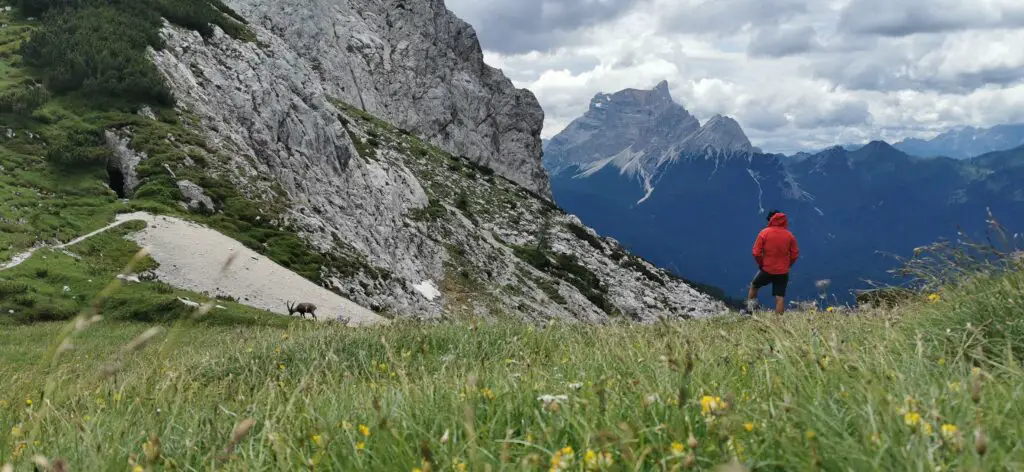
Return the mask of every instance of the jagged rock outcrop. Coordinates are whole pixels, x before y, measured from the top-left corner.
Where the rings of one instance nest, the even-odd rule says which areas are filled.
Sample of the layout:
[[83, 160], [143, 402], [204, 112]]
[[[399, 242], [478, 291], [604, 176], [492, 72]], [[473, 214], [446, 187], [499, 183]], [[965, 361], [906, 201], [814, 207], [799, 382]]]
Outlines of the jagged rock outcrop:
[[[190, 124], [225, 162], [208, 166], [207, 171], [224, 174], [256, 202], [282, 188], [291, 204], [284, 220], [334, 261], [324, 277], [337, 292], [371, 309], [400, 316], [512, 315], [530, 319], [562, 318], [598, 323], [621, 315], [638, 321], [708, 315], [722, 311], [723, 305], [627, 253], [618, 244], [594, 236], [537, 194], [547, 193], [546, 177], [529, 155], [541, 144], [531, 128], [542, 118], [532, 97], [516, 91], [497, 71], [464, 59], [480, 49], [470, 28], [445, 12], [440, 1], [404, 1], [405, 9], [385, 14], [392, 1], [354, 11], [347, 2], [289, 1], [286, 14], [276, 2], [236, 1], [228, 2], [252, 20], [257, 42], [249, 43], [230, 38], [217, 29], [211, 37], [167, 25], [163, 31], [167, 48], [152, 55], [183, 109], [196, 118]], [[433, 134], [431, 117], [437, 106], [451, 112], [456, 119]], [[408, 131], [393, 127], [361, 110], [377, 110]], [[362, 61], [382, 55], [368, 66], [343, 62], [354, 53], [359, 52]], [[455, 153], [446, 153], [416, 138], [417, 133]], [[423, 287], [439, 287], [441, 297]], [[348, 39], [329, 39], [337, 32]]]
[[213, 200], [207, 195], [202, 187], [188, 180], [181, 180], [176, 183], [181, 193], [184, 200], [182, 203], [186, 208], [196, 210], [204, 210], [208, 212], [212, 212], [216, 210]]
[[131, 197], [140, 183], [137, 170], [138, 165], [148, 157], [144, 153], [138, 152], [130, 148], [131, 134], [125, 131], [113, 131], [107, 130], [104, 134], [105, 142], [111, 153], [111, 158], [107, 164], [109, 168], [119, 173], [121, 181], [112, 185], [120, 186], [114, 190], [126, 197]]
[[343, 100], [402, 128], [407, 129], [454, 154], [463, 155], [542, 195], [550, 196], [549, 181], [540, 162], [543, 112], [532, 92], [517, 89], [500, 71], [485, 64], [477, 36], [472, 27], [447, 10], [442, 0], [389, 0], [369, 2], [350, 0], [228, 0], [227, 4], [248, 19], [261, 38], [272, 35], [312, 69], [312, 75], [320, 80], [325, 93]]

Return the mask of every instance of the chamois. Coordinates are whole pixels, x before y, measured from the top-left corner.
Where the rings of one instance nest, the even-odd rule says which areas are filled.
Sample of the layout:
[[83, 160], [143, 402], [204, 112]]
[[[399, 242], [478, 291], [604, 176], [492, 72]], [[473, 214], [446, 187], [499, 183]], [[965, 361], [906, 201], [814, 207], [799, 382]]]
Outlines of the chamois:
[[314, 304], [308, 303], [300, 303], [294, 306], [290, 301], [285, 303], [287, 308], [289, 316], [293, 315], [294, 313], [298, 313], [303, 319], [306, 314], [310, 314], [313, 319], [317, 320], [315, 312], [317, 308]]

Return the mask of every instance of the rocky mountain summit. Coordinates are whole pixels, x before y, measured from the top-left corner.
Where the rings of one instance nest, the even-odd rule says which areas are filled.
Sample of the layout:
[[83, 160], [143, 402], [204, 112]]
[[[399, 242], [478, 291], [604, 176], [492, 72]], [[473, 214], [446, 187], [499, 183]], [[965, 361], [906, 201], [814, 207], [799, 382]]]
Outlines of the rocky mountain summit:
[[667, 81], [662, 81], [650, 90], [627, 89], [611, 94], [599, 93], [591, 101], [588, 111], [574, 121], [563, 131], [549, 141], [545, 148], [544, 165], [554, 175], [574, 169], [584, 175], [593, 175], [609, 165], [642, 183], [649, 195], [662, 172], [672, 163], [683, 157], [720, 158], [738, 157], [747, 158], [758, 150], [753, 147], [737, 122], [730, 118], [718, 115], [702, 124], [671, 96]]

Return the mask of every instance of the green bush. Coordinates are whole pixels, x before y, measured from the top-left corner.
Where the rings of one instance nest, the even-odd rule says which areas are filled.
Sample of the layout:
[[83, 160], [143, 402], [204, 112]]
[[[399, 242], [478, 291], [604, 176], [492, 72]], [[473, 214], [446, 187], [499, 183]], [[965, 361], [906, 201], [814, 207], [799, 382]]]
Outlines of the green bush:
[[471, 214], [470, 200], [465, 192], [460, 192], [457, 196], [455, 202], [455, 207], [465, 214], [467, 215]]
[[419, 209], [415, 209], [410, 212], [410, 218], [416, 221], [435, 221], [444, 217], [447, 213], [447, 209], [441, 204], [435, 200], [431, 199], [427, 207]]
[[21, 115], [28, 115], [44, 104], [50, 99], [50, 95], [46, 88], [39, 86], [31, 86], [23, 88], [19, 88], [0, 94], [0, 114], [11, 113]]
[[28, 290], [28, 285], [24, 283], [14, 281], [0, 280], [0, 296], [6, 297], [26, 293]]
[[574, 223], [569, 223], [566, 228], [578, 238], [588, 243], [591, 247], [600, 252], [603, 252], [605, 248], [600, 239], [592, 234], [583, 227]]
[[104, 97], [132, 103], [149, 103], [168, 106], [174, 104], [173, 96], [155, 66], [145, 53], [147, 47], [162, 48], [163, 42], [159, 35], [159, 16], [152, 12], [132, 14], [127, 11], [145, 11], [140, 8], [127, 8], [103, 7], [68, 8], [51, 11], [44, 16], [43, 24], [22, 47], [22, 52], [28, 65], [38, 70], [48, 88], [57, 93], [79, 92], [85, 97], [93, 99]]
[[47, 160], [58, 166], [72, 168], [87, 168], [105, 164], [110, 155], [110, 150], [106, 147], [101, 130], [76, 122], [66, 122], [66, 124], [48, 128], [44, 138], [48, 144], [46, 152]]
[[239, 39], [254, 40], [252, 33], [239, 21], [240, 17], [218, 0], [144, 0], [19, 0], [18, 5], [23, 15], [43, 17], [42, 24], [21, 47], [27, 65], [36, 69], [49, 89], [57, 94], [76, 93], [85, 99], [107, 103], [129, 105], [144, 103], [165, 106], [174, 106], [174, 97], [153, 63], [146, 54], [147, 48], [162, 49], [165, 45], [159, 34], [163, 17], [174, 24], [197, 31], [205, 37], [212, 36], [214, 23], [228, 34]]

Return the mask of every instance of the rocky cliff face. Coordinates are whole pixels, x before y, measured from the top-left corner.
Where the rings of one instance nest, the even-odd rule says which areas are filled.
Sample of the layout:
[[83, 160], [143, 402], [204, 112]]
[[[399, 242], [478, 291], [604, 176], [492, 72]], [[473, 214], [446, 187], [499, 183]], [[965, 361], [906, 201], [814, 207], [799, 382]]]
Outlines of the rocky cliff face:
[[[333, 289], [368, 308], [400, 316], [514, 315], [531, 319], [561, 318], [600, 322], [619, 315], [640, 321], [715, 314], [723, 305], [625, 251], [616, 242], [600, 238], [546, 201], [547, 178], [539, 166], [541, 113], [530, 93], [515, 90], [500, 73], [483, 65], [473, 30], [446, 11], [440, 1], [412, 0], [365, 5], [315, 0], [280, 2], [238, 0], [227, 2], [250, 20], [258, 42], [244, 43], [216, 31], [211, 38], [168, 25], [163, 31], [168, 48], [153, 53], [154, 60], [172, 88], [184, 113], [196, 116], [191, 125], [226, 162], [220, 168], [257, 203], [262, 196], [282, 190], [292, 203], [286, 219], [302, 236], [339, 263], [325, 269]], [[396, 121], [394, 127], [374, 114]]]
[[321, 83], [325, 92], [423, 137], [453, 154], [465, 156], [542, 195], [550, 196], [548, 179], [540, 163], [543, 112], [532, 92], [516, 89], [502, 73], [484, 64], [482, 51], [473, 28], [446, 9], [442, 0], [389, 0], [372, 2], [349, 0], [228, 0], [227, 4], [249, 19], [263, 42], [271, 37], [311, 70], [310, 75]]

